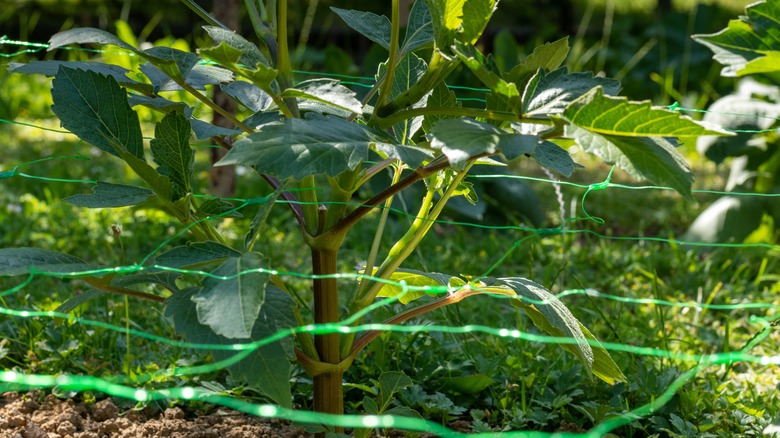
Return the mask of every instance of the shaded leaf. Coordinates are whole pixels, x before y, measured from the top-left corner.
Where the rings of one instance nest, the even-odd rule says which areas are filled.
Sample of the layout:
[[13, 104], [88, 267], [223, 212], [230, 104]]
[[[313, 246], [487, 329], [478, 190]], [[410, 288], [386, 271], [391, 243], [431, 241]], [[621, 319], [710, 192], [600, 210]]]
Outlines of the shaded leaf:
[[329, 8], [338, 15], [350, 27], [358, 32], [362, 35], [380, 45], [390, 51], [391, 27], [390, 21], [387, 17], [378, 15], [366, 11], [348, 10], [335, 7]]
[[175, 292], [180, 291], [175, 281], [183, 274], [172, 271], [168, 271], [154, 272], [144, 271], [139, 273], [118, 277], [114, 277], [111, 282], [111, 285], [123, 287], [139, 284], [153, 284], [162, 286], [170, 291]]
[[[432, 91], [427, 100], [426, 107], [460, 107], [461, 103], [457, 101], [455, 93], [450, 90], [444, 82], [440, 82]], [[447, 118], [450, 119], [456, 119], [456, 116], [445, 116], [434, 114], [429, 114], [424, 117], [422, 127], [426, 133], [430, 133], [433, 126], [437, 121]], [[418, 0], [419, 2], [423, 0]]]
[[556, 41], [545, 43], [535, 48], [532, 53], [524, 61], [511, 69], [505, 77], [508, 81], [516, 83], [519, 86], [525, 85], [529, 77], [534, 74], [540, 69], [547, 71], [555, 71], [563, 64], [569, 52], [568, 36]]
[[246, 339], [251, 337], [252, 329], [258, 317], [265, 298], [266, 284], [269, 278], [268, 274], [250, 271], [266, 266], [266, 261], [256, 253], [248, 253], [227, 260], [212, 272], [213, 277], [209, 276], [204, 280], [202, 289], [191, 297], [197, 308], [198, 320], [201, 324], [208, 325], [217, 334], [224, 337], [234, 339]]
[[19, 248], [0, 248], [0, 276], [12, 276], [28, 274], [32, 268], [39, 271], [48, 272], [64, 273], [73, 272], [82, 272], [98, 268], [87, 264], [83, 261], [73, 256], [56, 251], [38, 248], [21, 247]]
[[649, 101], [635, 102], [623, 97], [606, 96], [603, 88], [599, 87], [593, 89], [569, 105], [563, 112], [563, 117], [571, 123], [595, 133], [608, 135], [641, 137], [652, 136], [675, 137], [713, 135], [733, 135], [719, 127], [695, 121], [679, 112], [659, 107], [653, 107]]
[[223, 86], [222, 84], [221, 89], [235, 100], [239, 102], [254, 112], [259, 112], [267, 110], [273, 102], [273, 98], [264, 91], [252, 83], [244, 81], [235, 81]]
[[383, 372], [378, 379], [381, 398], [386, 401], [391, 399], [394, 395], [402, 390], [412, 386], [414, 381], [402, 371], [391, 371], [389, 372]]
[[570, 103], [591, 91], [595, 87], [599, 86], [602, 94], [614, 95], [620, 91], [620, 82], [608, 78], [594, 77], [591, 73], [583, 72], [571, 73], [564, 67], [549, 73], [540, 69], [529, 81], [523, 93], [522, 102], [522, 112], [525, 117], [542, 117], [561, 113]]
[[62, 200], [73, 205], [90, 208], [110, 208], [123, 207], [138, 204], [145, 201], [150, 197], [154, 195], [153, 191], [144, 188], [110, 183], [98, 181], [96, 185], [92, 187], [92, 194], [79, 194], [68, 197]]
[[207, 85], [214, 85], [232, 82], [234, 80], [234, 76], [232, 72], [224, 68], [219, 67], [217, 66], [196, 64], [190, 71], [185, 80], [186, 83], [199, 90], [205, 90]]
[[[491, 98], [494, 102], [491, 106], [516, 112], [520, 98], [520, 94], [514, 83], [509, 83], [503, 80], [489, 65], [489, 60], [484, 57], [473, 45], [467, 45], [457, 44], [454, 49], [457, 55], [461, 60], [480, 80], [484, 84], [491, 90]], [[498, 100], [502, 104], [495, 104]]]
[[780, 71], [780, 40], [777, 30], [780, 26], [780, 5], [775, 1], [754, 3], [746, 8], [746, 15], [729, 22], [728, 27], [715, 34], [701, 35], [693, 35], [695, 40], [711, 49], [714, 53], [714, 59], [724, 65], [721, 74], [725, 76], [741, 76], [749, 74], [775, 72]]
[[523, 278], [500, 278], [497, 283], [509, 286], [521, 299], [512, 301], [518, 306], [525, 310], [536, 326], [553, 336], [561, 336], [575, 339], [577, 343], [570, 346], [576, 347], [574, 351], [590, 374], [594, 359], [594, 354], [581, 329], [579, 321], [574, 317], [566, 306], [545, 288], [539, 284]]
[[152, 97], [148, 97], [143, 95], [133, 94], [128, 94], [128, 104], [132, 107], [140, 105], [166, 113], [173, 111], [179, 111], [187, 113], [192, 113], [192, 108], [187, 106], [185, 103], [172, 101], [158, 96]]
[[259, 237], [259, 233], [264, 226], [269, 215], [275, 204], [275, 203], [282, 191], [282, 187], [278, 187], [272, 194], [265, 198], [252, 220], [248, 231], [244, 239], [244, 247], [245, 251], [249, 251], [254, 241]]
[[450, 389], [457, 391], [463, 394], [476, 394], [486, 389], [495, 382], [493, 379], [486, 375], [482, 374], [475, 374], [473, 375], [446, 377], [442, 378], [444, 385]]
[[155, 138], [151, 140], [150, 145], [154, 160], [159, 166], [157, 170], [161, 174], [167, 176], [171, 181], [174, 187], [173, 200], [177, 200], [191, 192], [190, 179], [193, 171], [194, 159], [194, 153], [189, 144], [189, 140], [192, 133], [188, 118], [179, 112], [172, 112], [167, 115], [155, 126]]
[[189, 119], [193, 133], [198, 140], [206, 139], [218, 136], [230, 136], [242, 133], [241, 129], [234, 129], [217, 126], [195, 118], [191, 118]]
[[225, 216], [234, 217], [242, 217], [241, 213], [235, 210], [236, 207], [230, 202], [218, 198], [214, 198], [206, 201], [198, 207], [197, 213], [199, 217]]
[[44, 61], [32, 61], [26, 64], [16, 63], [8, 63], [8, 71], [16, 73], [31, 74], [42, 74], [48, 77], [52, 77], [56, 75], [61, 65], [68, 68], [95, 72], [105, 76], [109, 76], [115, 79], [119, 84], [126, 85], [143, 85], [127, 77], [129, 70], [117, 65], [107, 64], [96, 62], [87, 62], [65, 61], [48, 60]]
[[155, 259], [155, 263], [160, 266], [181, 269], [195, 269], [212, 264], [225, 262], [227, 259], [240, 257], [241, 253], [231, 248], [216, 242], [210, 241], [202, 242], [189, 243], [184, 246], [179, 246], [158, 255]]
[[409, 168], [414, 169], [418, 167], [428, 160], [432, 158], [434, 154], [429, 150], [413, 146], [400, 145], [394, 144], [380, 143], [376, 145], [376, 151], [380, 153], [385, 157], [395, 158], [406, 164]]
[[292, 97], [311, 100], [328, 105], [337, 107], [348, 112], [361, 114], [363, 105], [356, 97], [356, 93], [345, 86], [340, 84], [338, 80], [327, 79], [323, 78], [304, 81], [295, 85], [295, 87], [286, 89], [281, 95], [281, 97]]
[[141, 51], [110, 33], [99, 29], [91, 28], [78, 28], [60, 32], [52, 36], [49, 43], [48, 51], [70, 44], [82, 44], [89, 43], [105, 45], [114, 45], [138, 54], [142, 53]]
[[53, 81], [52, 94], [54, 104], [51, 109], [59, 118], [62, 126], [75, 134], [83, 140], [113, 155], [120, 155], [121, 149], [138, 158], [143, 157], [143, 140], [138, 116], [128, 104], [126, 92], [121, 88], [115, 79], [90, 71], [72, 69], [61, 65]]
[[587, 152], [593, 153], [608, 163], [617, 165], [634, 177], [647, 179], [655, 184], [670, 187], [687, 197], [691, 198], [691, 187], [693, 178], [688, 165], [682, 156], [676, 151], [675, 144], [668, 139], [661, 137], [627, 137], [597, 134], [585, 129], [569, 125], [566, 129], [566, 135], [572, 138]]
[[[289, 338], [262, 346], [237, 363], [227, 368], [231, 376], [268, 396], [276, 403], [283, 407], [292, 408], [292, 402], [290, 380], [291, 366], [286, 354], [291, 343]], [[237, 341], [216, 334], [207, 326], [199, 323], [196, 305], [192, 300], [198, 288], [189, 288], [171, 296], [166, 301], [165, 315], [173, 318], [176, 331], [181, 334], [190, 342], [223, 345], [233, 345]], [[268, 305], [263, 309], [252, 331], [252, 341], [265, 339], [281, 329], [290, 327], [290, 318], [295, 319], [291, 312], [294, 304], [286, 294], [273, 286], [269, 285], [266, 290], [266, 298]], [[224, 360], [238, 353], [221, 350], [210, 350], [215, 360]], [[268, 313], [269, 309], [279, 309], [274, 313]], [[289, 317], [282, 317], [283, 313]]]
[[517, 134], [506, 132], [492, 125], [467, 118], [459, 119], [446, 119], [438, 121], [431, 130], [431, 147], [441, 150], [447, 157], [452, 165], [456, 166], [475, 156], [485, 153], [494, 154], [502, 145], [506, 145], [511, 151], [523, 153], [519, 148], [526, 149], [528, 153], [533, 150], [524, 137]]
[[151, 48], [144, 51], [149, 62], [154, 65], [169, 77], [183, 80], [187, 77], [194, 66], [198, 63], [199, 59], [194, 53], [186, 52], [169, 47], [160, 46]]
[[257, 171], [269, 174], [281, 179], [291, 178], [299, 180], [307, 176], [321, 174], [335, 176], [347, 170], [353, 170], [367, 159], [369, 146], [375, 143], [384, 143], [381, 138], [364, 127], [336, 117], [328, 116], [311, 119], [286, 119], [282, 124], [268, 125], [261, 131], [254, 133], [235, 143], [232, 149], [216, 165], [238, 164], [255, 166]]
[[427, 46], [433, 43], [434, 39], [431, 13], [425, 1], [426, 0], [416, 0], [411, 9], [404, 39], [400, 51], [402, 55]]
[[137, 175], [143, 179], [161, 200], [166, 201], [171, 201], [173, 197], [173, 188], [169, 178], [159, 173], [142, 158], [138, 158], [123, 150], [119, 150], [119, 155]]
[[531, 154], [534, 159], [542, 166], [565, 176], [570, 177], [578, 165], [573, 160], [567, 151], [554, 143], [547, 141], [541, 141], [536, 146], [534, 150]]
[[[413, 53], [408, 53], [399, 61], [394, 74], [393, 83], [386, 101], [390, 101], [410, 88], [423, 76], [427, 69], [427, 64], [423, 60]], [[396, 138], [402, 143], [407, 143], [410, 138], [422, 127], [423, 117], [421, 116], [405, 120], [394, 125], [392, 128]], [[420, 108], [426, 106], [428, 97], [428, 93], [419, 100], [408, 108]], [[387, 67], [386, 63], [381, 63], [377, 73], [377, 80], [385, 75], [387, 71]]]
[[507, 136], [503, 136], [499, 144], [500, 150], [507, 160], [511, 160], [534, 152], [538, 147], [538, 143], [541, 141], [539, 137], [535, 135], [517, 134], [518, 135]]
[[250, 42], [240, 35], [234, 32], [219, 27], [211, 26], [204, 26], [203, 28], [218, 45], [223, 42], [238, 50], [241, 54], [237, 61], [246, 66], [254, 66], [259, 63], [267, 66], [271, 64], [254, 43]]

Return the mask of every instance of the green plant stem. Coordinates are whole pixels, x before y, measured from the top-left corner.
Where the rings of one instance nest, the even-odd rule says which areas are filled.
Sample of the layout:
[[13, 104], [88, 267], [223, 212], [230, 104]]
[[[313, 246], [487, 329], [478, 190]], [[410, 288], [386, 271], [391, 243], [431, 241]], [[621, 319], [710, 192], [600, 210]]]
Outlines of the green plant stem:
[[[281, 92], [292, 86], [292, 68], [289, 55], [287, 19], [287, 0], [279, 0], [277, 14], [278, 12], [277, 44], [278, 42], [277, 68], [279, 72], [277, 79]], [[295, 98], [286, 98], [284, 101], [285, 105], [290, 111], [293, 117], [298, 117], [300, 116]]]
[[392, 0], [391, 25], [391, 35], [389, 55], [387, 63], [387, 69], [376, 104], [377, 107], [381, 107], [390, 94], [393, 85], [394, 73], [398, 60], [398, 47], [400, 28], [400, 15], [399, 0]]
[[226, 30], [231, 30], [225, 25], [217, 20], [216, 18], [201, 7], [193, 0], [182, 0], [182, 4], [183, 3], [205, 21], [211, 25], [214, 26], [220, 27]]
[[315, 181], [313, 176], [307, 176], [297, 183], [298, 192], [301, 203], [301, 206], [305, 223], [305, 231], [311, 235], [317, 235], [319, 228], [319, 214], [318, 210], [319, 206], [317, 197]]
[[439, 51], [434, 49], [428, 68], [419, 80], [411, 87], [404, 92], [395, 97], [392, 101], [380, 106], [376, 104], [374, 114], [381, 119], [385, 118], [416, 103], [426, 94], [435, 87], [437, 83], [445, 78], [460, 62], [456, 59], [452, 59], [444, 55]]
[[[378, 269], [375, 277], [387, 280], [416, 248], [430, 229], [448, 201], [473, 164], [472, 160], [451, 182], [445, 192], [432, 208], [431, 207], [436, 189], [431, 187], [425, 197], [417, 217], [407, 232], [390, 250], [385, 260]], [[373, 280], [368, 287], [358, 294], [351, 311], [355, 312], [368, 306], [376, 297], [383, 284]]]
[[172, 78], [176, 83], [193, 96], [208, 106], [214, 111], [218, 113], [234, 124], [240, 129], [247, 133], [253, 133], [255, 130], [247, 126], [240, 121], [233, 115], [218, 105], [212, 100], [187, 83], [183, 80]]
[[[321, 278], [325, 276], [335, 274], [337, 269], [337, 250], [328, 248], [324, 249], [312, 247], [312, 264], [315, 277], [313, 281], [315, 324], [339, 323], [338, 289], [337, 278]], [[318, 412], [339, 415], [344, 413], [342, 378], [343, 372], [339, 371], [331, 371], [314, 376], [314, 410]], [[315, 335], [314, 340], [315, 347], [321, 361], [330, 364], [337, 364], [341, 362], [340, 346], [338, 333]], [[337, 428], [336, 432], [343, 432], [343, 428]]]
[[[372, 273], [376, 262], [379, 248], [389, 214], [393, 198], [391, 197], [386, 200], [379, 221], [369, 254], [363, 271], [367, 273]], [[391, 184], [397, 183], [402, 172], [402, 166], [399, 164], [394, 173]]]

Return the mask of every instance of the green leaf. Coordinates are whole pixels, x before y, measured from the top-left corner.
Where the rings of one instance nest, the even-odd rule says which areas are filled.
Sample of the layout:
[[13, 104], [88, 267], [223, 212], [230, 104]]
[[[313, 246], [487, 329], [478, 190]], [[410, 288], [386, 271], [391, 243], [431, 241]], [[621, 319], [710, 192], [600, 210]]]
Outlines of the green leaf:
[[293, 88], [286, 89], [280, 96], [286, 98], [291, 97], [311, 100], [339, 108], [350, 113], [362, 114], [363, 104], [355, 97], [356, 93], [343, 85], [337, 80], [323, 78], [304, 81], [298, 84]]
[[192, 108], [187, 106], [185, 103], [172, 101], [158, 96], [154, 97], [150, 97], [136, 94], [128, 94], [128, 102], [131, 107], [134, 107], [140, 105], [162, 112], [167, 114], [172, 111], [180, 111], [190, 113], [192, 112]]
[[[428, 97], [426, 107], [461, 107], [461, 103], [457, 101], [455, 93], [451, 91], [444, 82], [439, 82]], [[424, 117], [422, 128], [426, 133], [430, 133], [434, 124], [438, 121], [444, 119], [455, 119], [458, 117], [452, 116], [444, 116], [433, 114], [429, 114]]]
[[655, 184], [670, 187], [690, 199], [693, 176], [685, 160], [676, 150], [676, 145], [668, 139], [661, 137], [628, 137], [597, 134], [585, 129], [569, 125], [566, 129], [566, 135], [573, 139], [587, 152], [593, 153], [608, 163], [617, 165], [634, 177], [647, 179]]
[[498, 279], [498, 284], [506, 285], [521, 298], [512, 302], [525, 311], [537, 327], [543, 330], [552, 336], [572, 338], [576, 340], [576, 344], [562, 344], [572, 346], [573, 350], [590, 374], [594, 360], [594, 354], [583, 333], [579, 322], [564, 304], [544, 287], [527, 279], [515, 277]]
[[223, 86], [222, 84], [221, 89], [235, 100], [239, 102], [254, 112], [259, 112], [267, 110], [273, 102], [273, 100], [270, 95], [252, 83], [244, 81], [235, 81]]
[[613, 97], [604, 95], [604, 90], [600, 87], [596, 87], [570, 104], [563, 112], [563, 117], [571, 123], [577, 126], [598, 134], [607, 135], [635, 137], [660, 136], [667, 137], [680, 137], [714, 135], [733, 135], [719, 127], [697, 122], [679, 112], [659, 107], [653, 107], [649, 101], [637, 102], [629, 101], [624, 97]]
[[19, 248], [0, 248], [0, 276], [13, 276], [27, 274], [33, 269], [38, 271], [59, 273], [80, 272], [92, 270], [98, 267], [86, 264], [84, 261], [73, 256], [56, 251], [37, 248], [21, 247]]
[[219, 27], [211, 26], [202, 27], [217, 44], [224, 43], [239, 51], [240, 55], [237, 62], [247, 66], [256, 66], [258, 63], [269, 67], [270, 63], [255, 44], [247, 40], [237, 33]]
[[456, 166], [482, 153], [493, 154], [504, 144], [515, 152], [525, 153], [516, 149], [520, 147], [526, 147], [528, 153], [533, 150], [519, 134], [509, 133], [489, 124], [467, 118], [459, 119], [446, 119], [438, 121], [431, 130], [431, 147], [441, 150], [447, 157], [452, 165]]
[[244, 247], [245, 251], [250, 251], [255, 240], [256, 242], [260, 232], [264, 226], [271, 211], [275, 205], [275, 203], [282, 191], [282, 187], [278, 187], [272, 194], [265, 198], [264, 202], [260, 206], [250, 224], [249, 230], [245, 236], [244, 241]]
[[143, 141], [138, 115], [129, 106], [126, 93], [119, 85], [115, 79], [90, 71], [72, 69], [61, 65], [59, 70], [53, 81], [52, 95], [54, 103], [52, 110], [59, 118], [62, 126], [75, 134], [83, 140], [113, 155], [121, 155], [119, 151], [125, 151], [137, 158], [143, 157]]
[[119, 277], [114, 277], [111, 282], [111, 285], [116, 286], [123, 287], [140, 284], [149, 284], [160, 285], [173, 292], [178, 292], [179, 288], [176, 283], [176, 280], [181, 277], [181, 273], [169, 271], [152, 272], [148, 271], [143, 271], [138, 273]]
[[189, 140], [192, 133], [188, 118], [179, 112], [172, 112], [167, 115], [155, 126], [155, 138], [151, 140], [150, 145], [154, 160], [159, 166], [157, 170], [161, 174], [167, 176], [173, 184], [173, 202], [191, 192], [190, 179], [193, 171], [194, 159], [193, 151], [189, 144]]
[[380, 153], [385, 158], [389, 157], [398, 159], [413, 170], [432, 158], [434, 154], [429, 150], [413, 146], [380, 143], [375, 145], [376, 152]]
[[[231, 376], [268, 396], [276, 403], [283, 407], [292, 408], [292, 402], [290, 380], [291, 369], [287, 351], [291, 347], [289, 338], [265, 345], [250, 353], [247, 357], [228, 368]], [[166, 301], [165, 315], [173, 318], [176, 332], [182, 334], [189, 342], [224, 345], [233, 345], [237, 341], [216, 334], [207, 326], [199, 323], [196, 305], [192, 300], [198, 288], [189, 288], [171, 296]], [[265, 339], [281, 329], [292, 327], [295, 319], [292, 314], [293, 302], [285, 293], [270, 284], [266, 289], [266, 305], [262, 310], [257, 322], [253, 328], [251, 337], [253, 341]], [[223, 350], [210, 350], [215, 360], [224, 360], [236, 354], [236, 352]]]
[[95, 62], [87, 62], [65, 61], [48, 60], [46, 61], [33, 61], [27, 64], [15, 63], [8, 63], [8, 71], [15, 73], [30, 74], [42, 74], [48, 77], [52, 77], [56, 75], [61, 65], [71, 69], [90, 71], [114, 78], [119, 84], [127, 86], [134, 89], [147, 84], [142, 84], [126, 76], [131, 71], [120, 66]]
[[775, 1], [754, 3], [746, 8], [746, 15], [729, 22], [728, 27], [715, 34], [701, 35], [693, 35], [694, 39], [714, 51], [714, 59], [724, 65], [721, 74], [725, 76], [741, 76], [757, 73], [768, 73], [780, 71], [780, 40], [777, 30], [780, 26], [780, 5]]
[[462, 26], [462, 36], [460, 41], [465, 43], [474, 44], [482, 34], [496, 8], [497, 0], [466, 0], [463, 5]]
[[463, 394], [476, 394], [486, 389], [495, 382], [493, 379], [486, 375], [482, 374], [475, 374], [464, 376], [446, 377], [442, 379], [445, 386]]
[[540, 143], [540, 139], [537, 135], [517, 134], [518, 135], [507, 136], [503, 136], [499, 144], [500, 151], [508, 161], [525, 155], [534, 153]]
[[238, 164], [255, 166], [258, 172], [269, 174], [280, 179], [292, 178], [298, 180], [308, 176], [321, 174], [335, 176], [345, 171], [355, 170], [361, 163], [367, 159], [369, 146], [375, 143], [384, 143], [381, 138], [363, 126], [330, 116], [307, 119], [286, 119], [282, 124], [268, 125], [261, 131], [254, 133], [235, 143], [233, 147], [216, 165]]
[[416, 0], [411, 9], [404, 39], [400, 51], [402, 55], [433, 44], [434, 38], [431, 13], [425, 1], [426, 0]]
[[197, 208], [197, 216], [203, 218], [217, 216], [242, 217], [241, 213], [235, 210], [236, 207], [230, 202], [218, 198], [214, 198], [206, 201]]
[[144, 51], [148, 60], [165, 74], [171, 78], [183, 80], [187, 77], [192, 69], [198, 63], [199, 59], [195, 54], [168, 47], [154, 47]]
[[362, 405], [366, 414], [372, 415], [376, 415], [380, 413], [376, 401], [368, 396], [363, 397]]
[[138, 158], [123, 150], [119, 150], [119, 155], [137, 175], [143, 179], [151, 188], [160, 199], [164, 201], [172, 201], [173, 195], [173, 188], [169, 178], [160, 174], [142, 158]]
[[463, 17], [463, 7], [466, 0], [426, 0], [432, 19], [432, 27], [434, 38], [436, 45], [440, 50], [451, 47], [455, 41], [455, 37], [462, 27]]
[[[192, 296], [192, 300], [196, 303], [198, 320], [201, 324], [208, 325], [217, 334], [224, 337], [234, 339], [246, 339], [251, 337], [252, 329], [260, 313], [261, 308], [265, 300], [265, 292], [268, 274], [250, 271], [267, 266], [267, 261], [255, 253], [248, 253], [227, 260], [211, 273], [214, 277], [208, 277], [204, 280], [202, 289], [196, 294]], [[225, 279], [215, 277], [231, 277]]]
[[378, 379], [380, 394], [383, 400], [388, 401], [397, 393], [404, 389], [411, 387], [415, 383], [402, 371], [391, 371], [389, 372], [383, 372]]
[[92, 194], [73, 195], [62, 200], [76, 206], [91, 208], [110, 208], [123, 207], [141, 203], [155, 194], [151, 190], [137, 187], [110, 183], [98, 181], [96, 185], [92, 187]]
[[[618, 366], [613, 360], [609, 353], [589, 330], [585, 326], [580, 323], [579, 326], [584, 335], [589, 341], [593, 354], [592, 373], [597, 377], [601, 379], [609, 385], [613, 385], [620, 382], [629, 382]], [[571, 351], [576, 347], [573, 345], [568, 344], [561, 346]]]
[[528, 79], [540, 69], [547, 71], [555, 71], [562, 65], [568, 55], [569, 51], [568, 36], [556, 41], [542, 44], [534, 49], [532, 54], [527, 57], [525, 61], [512, 68], [512, 69], [506, 76], [507, 80], [515, 83], [519, 86], [525, 85]]
[[491, 96], [494, 100], [498, 99], [502, 102], [501, 107], [513, 111], [517, 111], [518, 103], [520, 99], [520, 94], [514, 83], [509, 83], [505, 81], [495, 72], [488, 68], [488, 60], [472, 45], [467, 45], [457, 44], [454, 48], [457, 55], [461, 60], [480, 80], [484, 84], [491, 90]]
[[241, 133], [242, 131], [238, 129], [232, 129], [214, 125], [195, 118], [190, 118], [189, 120], [193, 132], [197, 140], [207, 139], [218, 136], [232, 136]]
[[214, 85], [231, 82], [234, 80], [234, 76], [232, 72], [224, 68], [217, 66], [196, 64], [190, 71], [185, 80], [186, 83], [199, 90], [205, 90], [207, 85]]
[[94, 288], [90, 288], [79, 293], [58, 306], [54, 311], [61, 313], [69, 313], [78, 307], [95, 299], [108, 295], [108, 293]]
[[93, 28], [76, 28], [54, 34], [49, 41], [48, 51], [70, 44], [82, 44], [91, 43], [105, 45], [114, 45], [138, 54], [142, 54], [142, 52], [131, 45], [120, 39], [112, 34], [102, 30]]
[[[447, 285], [448, 278], [442, 274], [437, 274], [407, 269], [397, 269], [388, 280], [394, 283], [383, 283], [382, 287], [377, 294], [378, 297], [393, 297], [398, 296], [401, 303], [406, 304], [421, 297], [425, 296], [425, 292], [414, 290], [409, 290], [403, 295], [405, 288], [398, 284], [403, 281], [407, 286], [416, 287], [439, 287]], [[374, 268], [375, 275], [378, 268]]]
[[[392, 86], [386, 100], [389, 101], [401, 94], [417, 83], [427, 70], [427, 64], [423, 60], [413, 53], [407, 53], [398, 63], [394, 75]], [[421, 116], [408, 119], [396, 124], [392, 128], [396, 138], [402, 143], [408, 143], [408, 140], [421, 128], [424, 117]], [[408, 108], [420, 108], [427, 105], [428, 94], [413, 104]], [[386, 63], [381, 63], [377, 73], [377, 80], [385, 75], [387, 71], [387, 67]]]
[[246, 78], [270, 95], [273, 94], [272, 83], [278, 74], [278, 71], [270, 67], [267, 63], [259, 62], [252, 64], [245, 64], [241, 62], [243, 52], [226, 42], [221, 42], [217, 47], [200, 49], [199, 53], [206, 58], [214, 61], [218, 63], [223, 67], [237, 74]]
[[223, 263], [229, 259], [241, 257], [241, 253], [231, 248], [219, 243], [211, 241], [201, 242], [189, 243], [184, 246], [178, 246], [157, 256], [155, 260], [156, 265], [180, 269], [198, 269], [202, 267], [217, 263]]
[[540, 165], [546, 168], [568, 177], [572, 175], [577, 165], [566, 150], [555, 144], [549, 141], [540, 141], [536, 146], [531, 155]]
[[548, 73], [540, 69], [530, 80], [524, 91], [522, 99], [522, 112], [524, 117], [545, 117], [563, 112], [570, 103], [584, 95], [591, 95], [594, 87], [600, 87], [601, 94], [617, 94], [620, 90], [620, 83], [614, 79], [595, 77], [590, 73], [582, 72], [569, 74], [566, 68], [561, 68], [552, 72]]
[[390, 51], [391, 29], [391, 23], [386, 16], [380, 16], [370, 12], [353, 10], [349, 10], [333, 7], [329, 8], [338, 15], [350, 27], [372, 41], [377, 43], [386, 49]]

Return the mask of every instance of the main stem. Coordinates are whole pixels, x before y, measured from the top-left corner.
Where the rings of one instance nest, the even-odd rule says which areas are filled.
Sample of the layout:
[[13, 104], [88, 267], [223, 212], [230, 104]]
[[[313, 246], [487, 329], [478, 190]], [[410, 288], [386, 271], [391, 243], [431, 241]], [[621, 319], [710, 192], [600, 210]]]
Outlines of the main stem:
[[[337, 250], [312, 248], [312, 255], [313, 273], [316, 277], [313, 281], [314, 295], [314, 315], [316, 324], [338, 323], [339, 319], [338, 288], [336, 277], [321, 278], [325, 276], [335, 274], [337, 267]], [[342, 378], [343, 372], [337, 371], [314, 376], [314, 410], [317, 412], [340, 415], [344, 413]], [[337, 364], [341, 361], [339, 335], [335, 333], [315, 335], [315, 346], [321, 362]], [[335, 432], [343, 432], [343, 428], [337, 428]]]

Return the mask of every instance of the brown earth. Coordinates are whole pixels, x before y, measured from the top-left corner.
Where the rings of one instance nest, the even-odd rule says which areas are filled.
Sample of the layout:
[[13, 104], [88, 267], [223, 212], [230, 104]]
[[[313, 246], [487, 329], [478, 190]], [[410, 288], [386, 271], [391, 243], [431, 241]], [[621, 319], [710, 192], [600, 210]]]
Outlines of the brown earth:
[[214, 413], [188, 418], [184, 411], [177, 407], [166, 409], [162, 414], [148, 415], [141, 411], [132, 410], [124, 412], [108, 398], [91, 405], [71, 400], [61, 400], [50, 394], [44, 397], [38, 392], [23, 394], [10, 392], [0, 395], [0, 438], [154, 438], [159, 437], [182, 438], [307, 438], [311, 436], [300, 429], [282, 421], [262, 419], [227, 409], [219, 409]]

